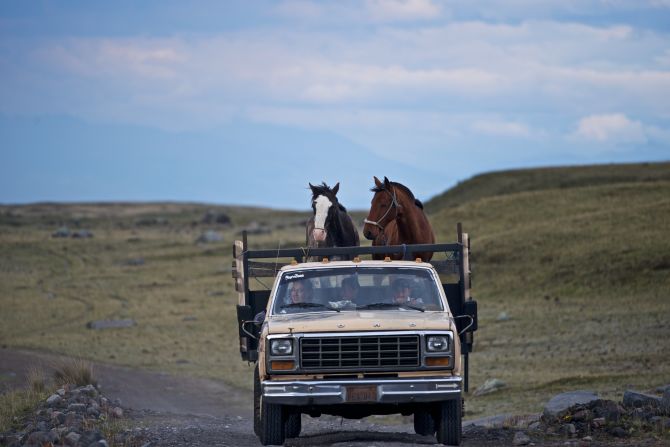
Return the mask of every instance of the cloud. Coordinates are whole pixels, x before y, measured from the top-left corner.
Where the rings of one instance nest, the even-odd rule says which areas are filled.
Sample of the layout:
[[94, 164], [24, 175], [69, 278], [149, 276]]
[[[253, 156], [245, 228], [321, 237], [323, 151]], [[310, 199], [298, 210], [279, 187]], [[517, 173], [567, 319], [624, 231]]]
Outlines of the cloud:
[[285, 17], [306, 20], [315, 20], [324, 18], [325, 14], [325, 9], [323, 4], [318, 4], [311, 1], [303, 0], [290, 0], [281, 2], [274, 10], [280, 15]]
[[376, 21], [386, 22], [433, 19], [438, 18], [441, 14], [441, 7], [430, 0], [366, 0], [366, 7], [371, 18]]
[[577, 125], [577, 129], [574, 134], [576, 138], [599, 143], [621, 143], [626, 144], [643, 143], [647, 142], [647, 136], [644, 125], [640, 122], [631, 120], [623, 114], [605, 114], [603, 115], [592, 115], [582, 118]]
[[[239, 118], [335, 132], [358, 142], [383, 147], [392, 130], [403, 133], [402, 144], [407, 146], [417, 135], [434, 148], [497, 143], [493, 137], [524, 139], [537, 143], [564, 136], [567, 128], [575, 127], [574, 137], [587, 144], [618, 140], [631, 141], [657, 140], [670, 121], [670, 71], [668, 67], [668, 35], [651, 31], [642, 32], [632, 25], [596, 26], [555, 21], [524, 21], [517, 23], [489, 23], [479, 20], [404, 24], [392, 21], [376, 26], [330, 29], [280, 23], [212, 34], [194, 34], [165, 37], [89, 37], [0, 42], [0, 68], [5, 68], [0, 90], [0, 112], [12, 113], [18, 103], [27, 112], [67, 113], [84, 118], [156, 125], [165, 129], [209, 129]], [[287, 14], [306, 17], [332, 16], [336, 8], [368, 17], [367, 7], [413, 9], [406, 17], [427, 17], [437, 13], [433, 3], [358, 3], [357, 10], [350, 1], [336, 2], [285, 2], [277, 6]], [[613, 129], [621, 120], [588, 120], [610, 110], [624, 110], [641, 121], [656, 123], [656, 132], [629, 119], [627, 131]], [[27, 89], [26, 74], [30, 74], [32, 87]], [[585, 122], [574, 125], [583, 116]]]
[[346, 23], [352, 24], [361, 23], [392, 23], [413, 22], [438, 19], [442, 13], [442, 8], [432, 0], [364, 0], [360, 1], [352, 0], [320, 1], [300, 0], [284, 0], [274, 8], [275, 13], [284, 18], [301, 21], [312, 25], [337, 23], [341, 24]]
[[472, 125], [472, 130], [486, 135], [521, 138], [527, 138], [531, 136], [531, 131], [528, 126], [522, 123], [499, 120], [480, 120], [474, 122]]

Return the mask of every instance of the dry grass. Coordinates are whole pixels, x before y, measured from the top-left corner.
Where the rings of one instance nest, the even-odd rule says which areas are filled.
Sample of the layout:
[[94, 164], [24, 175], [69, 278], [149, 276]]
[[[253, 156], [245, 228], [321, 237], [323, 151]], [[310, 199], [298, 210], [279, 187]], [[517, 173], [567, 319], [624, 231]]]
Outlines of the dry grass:
[[43, 369], [36, 367], [31, 367], [27, 374], [26, 380], [27, 384], [27, 388], [35, 393], [41, 393], [45, 392], [48, 386], [48, 381]]
[[94, 369], [92, 364], [90, 361], [79, 358], [67, 358], [54, 363], [52, 367], [54, 371], [53, 373], [56, 385], [61, 386], [68, 385], [81, 386], [85, 386], [90, 384], [97, 385], [97, 380], [94, 373]]
[[26, 384], [24, 388], [12, 390], [0, 395], [0, 432], [5, 432], [13, 428], [18, 428], [24, 418], [33, 413], [36, 406], [42, 401], [48, 397], [53, 388], [49, 383], [43, 370], [35, 368], [29, 371], [26, 380]]

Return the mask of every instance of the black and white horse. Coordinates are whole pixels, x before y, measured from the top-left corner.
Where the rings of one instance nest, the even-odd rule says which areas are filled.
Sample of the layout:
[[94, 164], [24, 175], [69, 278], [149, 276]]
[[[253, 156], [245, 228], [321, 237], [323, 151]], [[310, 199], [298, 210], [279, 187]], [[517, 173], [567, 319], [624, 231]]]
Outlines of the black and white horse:
[[325, 182], [320, 185], [313, 186], [310, 182], [309, 186], [312, 192], [312, 206], [314, 214], [307, 223], [306, 230], [307, 245], [311, 248], [326, 247], [337, 247], [360, 246], [360, 240], [358, 231], [352, 219], [347, 213], [345, 207], [340, 204], [336, 196], [339, 189], [339, 182], [331, 189]]

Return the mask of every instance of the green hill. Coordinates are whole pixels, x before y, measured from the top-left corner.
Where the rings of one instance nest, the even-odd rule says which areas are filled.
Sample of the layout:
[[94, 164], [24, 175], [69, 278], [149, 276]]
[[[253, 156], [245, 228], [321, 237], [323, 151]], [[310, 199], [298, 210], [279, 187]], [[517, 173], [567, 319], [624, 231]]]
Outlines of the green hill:
[[608, 185], [619, 183], [666, 181], [670, 181], [670, 163], [640, 163], [632, 164], [597, 165], [567, 167], [553, 167], [492, 172], [477, 175], [434, 197], [425, 203], [426, 211], [431, 212], [436, 212], [443, 208], [451, 208], [467, 202], [487, 197], [550, 189], [564, 189], [589, 186]]
[[[484, 174], [467, 181], [431, 200], [430, 217], [440, 240], [454, 240], [457, 221], [472, 235], [473, 272], [473, 293], [480, 303], [481, 317], [475, 352], [471, 359], [473, 383], [480, 384], [489, 378], [502, 378], [510, 387], [497, 395], [471, 400], [476, 412], [486, 414], [523, 407], [538, 410], [541, 402], [554, 392], [575, 389], [592, 388], [606, 395], [619, 396], [627, 386], [648, 389], [664, 384], [670, 375], [670, 329], [670, 163], [541, 169]], [[510, 318], [506, 321], [499, 317], [503, 312]]]

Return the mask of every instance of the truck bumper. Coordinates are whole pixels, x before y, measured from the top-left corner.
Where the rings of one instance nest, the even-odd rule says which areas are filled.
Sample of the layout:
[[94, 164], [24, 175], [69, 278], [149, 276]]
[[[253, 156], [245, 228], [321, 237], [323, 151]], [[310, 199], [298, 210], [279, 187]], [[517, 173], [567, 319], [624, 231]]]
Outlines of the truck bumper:
[[[290, 405], [329, 405], [351, 403], [384, 403], [388, 404], [401, 403], [430, 402], [458, 399], [461, 395], [462, 383], [462, 377], [441, 377], [432, 378], [343, 380], [262, 381], [262, 388], [263, 398], [267, 403]], [[361, 398], [357, 391], [363, 388], [367, 386], [365, 397]]]

